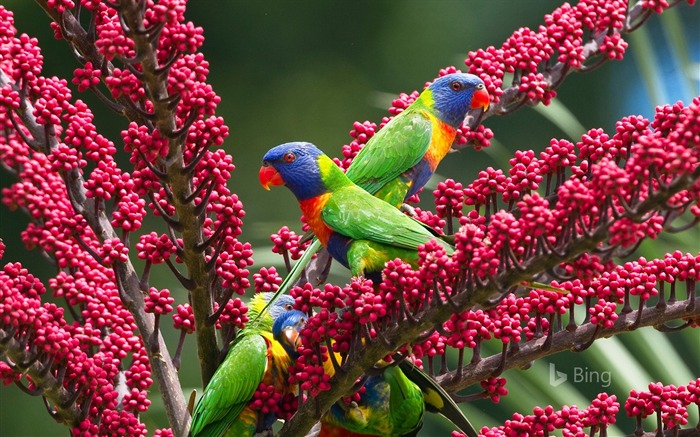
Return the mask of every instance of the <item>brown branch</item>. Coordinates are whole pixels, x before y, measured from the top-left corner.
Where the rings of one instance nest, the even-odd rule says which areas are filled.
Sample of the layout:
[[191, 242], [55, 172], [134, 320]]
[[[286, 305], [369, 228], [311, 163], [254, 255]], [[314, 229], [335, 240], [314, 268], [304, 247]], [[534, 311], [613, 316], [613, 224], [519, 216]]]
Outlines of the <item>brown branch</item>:
[[[571, 239], [562, 247], [558, 247], [556, 252], [549, 253], [534, 257], [524, 263], [525, 271], [513, 270], [501, 272], [497, 277], [482, 286], [471, 289], [464, 289], [452, 296], [453, 303], [462, 311], [478, 306], [485, 308], [493, 306], [499, 301], [491, 298], [512, 286], [528, 280], [538, 273], [549, 269], [584, 252], [595, 249], [597, 245], [608, 237], [610, 226], [617, 220], [609, 216], [603, 220], [586, 236]], [[364, 371], [393, 350], [387, 347], [384, 342], [376, 341], [367, 344], [355, 354], [349, 356], [343, 367], [343, 372], [336, 373], [330, 380], [331, 390], [323, 392], [314, 398], [314, 402], [303, 405], [291, 420], [287, 422], [278, 435], [289, 436], [303, 436], [332, 404], [350, 390], [355, 381]], [[388, 343], [394, 345], [394, 351], [403, 345], [410, 344], [424, 332], [434, 326], [444, 323], [454, 312], [453, 305], [442, 305], [427, 308], [416, 315], [419, 320], [417, 324], [399, 323], [387, 328], [384, 335]], [[630, 215], [622, 215], [632, 219], [643, 216], [653, 209], [663, 207], [670, 197], [682, 190], [690, 188], [700, 177], [700, 166], [693, 173], [679, 176], [665, 188], [650, 193], [648, 198], [636, 205]], [[634, 312], [637, 317], [643, 314]], [[588, 339], [593, 333], [588, 332]]]
[[[553, 334], [552, 343], [547, 351], [543, 346], [547, 339], [543, 337], [528, 341], [520, 345], [519, 351], [508, 355], [504, 370], [516, 368], [526, 368], [535, 360], [571, 349], [577, 345], [585, 343], [594, 336], [597, 326], [587, 322], [573, 331], [562, 330]], [[644, 308], [641, 312], [637, 310], [624, 314], [620, 314], [613, 327], [606, 329], [600, 329], [595, 336], [596, 340], [610, 337], [635, 330], [640, 327], [649, 327], [688, 317], [695, 317], [700, 316], [700, 304], [690, 308], [687, 300], [677, 302], [662, 309], [655, 307]], [[481, 360], [475, 364], [468, 364], [462, 367], [461, 372], [463, 376], [461, 380], [455, 379], [458, 369], [436, 377], [439, 384], [448, 392], [454, 393], [490, 377], [496, 368], [501, 365], [501, 358], [500, 353]], [[641, 317], [639, 325], [631, 328], [640, 313]]]
[[[173, 365], [162, 336], [158, 332], [157, 339], [160, 346], [160, 353], [149, 355], [154, 379], [158, 382], [171, 426], [176, 435], [184, 435], [189, 420], [184, 397], [177, 376], [177, 372]], [[140, 288], [138, 275], [129, 259], [126, 263], [114, 263], [114, 270], [124, 305], [132, 314], [142, 336], [146, 339], [154, 337], [154, 316], [145, 312], [143, 295]], [[92, 229], [102, 241], [119, 238], [108, 217], [103, 209], [95, 209], [94, 205], [95, 201], [86, 197], [85, 182], [81, 173], [77, 170], [73, 170], [64, 175], [71, 203], [76, 213], [82, 215]], [[39, 138], [52, 149], [58, 146], [58, 140], [53, 136], [46, 136], [44, 126], [37, 123], [32, 114], [33, 108], [30, 102], [26, 101], [25, 109], [17, 113], [26, 128], [35, 139]], [[14, 82], [0, 69], [0, 86], [5, 86]], [[70, 420], [74, 420], [71, 412]]]
[[171, 98], [167, 91], [167, 77], [159, 72], [156, 50], [150, 40], [149, 35], [143, 28], [143, 10], [134, 3], [122, 3], [121, 12], [125, 22], [132, 31], [130, 36], [134, 42], [137, 56], [141, 61], [144, 88], [153, 104], [153, 118], [156, 128], [163, 138], [168, 138], [169, 152], [165, 162], [167, 181], [171, 187], [173, 195], [172, 203], [176, 211], [182, 230], [183, 250], [181, 256], [188, 270], [187, 275], [195, 285], [191, 290], [191, 302], [195, 318], [198, 351], [203, 387], [207, 384], [218, 366], [217, 360], [219, 349], [216, 342], [215, 327], [206, 322], [212, 311], [212, 305], [210, 285], [211, 281], [203, 253], [199, 250], [204, 240], [201, 221], [193, 201], [184, 201], [192, 198], [191, 176], [185, 171], [184, 154], [184, 143], [186, 135], [179, 135], [173, 138], [172, 133], [178, 130], [174, 110], [170, 104]]
[[[31, 359], [32, 353], [20, 342], [5, 331], [0, 328], [0, 339], [4, 339], [0, 343], [0, 357], [5, 361], [10, 361], [15, 364], [17, 371], [29, 375], [34, 385], [42, 391], [42, 396], [52, 403], [57, 418], [72, 426], [77, 426], [81, 419], [81, 410], [75, 403], [71, 392], [64, 388], [60, 380], [55, 377], [47, 368], [51, 366], [52, 360], [47, 364]], [[30, 362], [28, 366], [24, 367], [19, 363]]]

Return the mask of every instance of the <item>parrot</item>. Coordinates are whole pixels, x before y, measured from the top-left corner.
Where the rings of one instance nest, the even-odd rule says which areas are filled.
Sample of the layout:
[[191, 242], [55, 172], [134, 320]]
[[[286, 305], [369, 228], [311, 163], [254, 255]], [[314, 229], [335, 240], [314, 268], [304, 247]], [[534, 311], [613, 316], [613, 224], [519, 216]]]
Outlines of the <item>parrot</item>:
[[370, 139], [353, 160], [346, 173], [348, 178], [363, 189], [398, 208], [407, 199], [418, 192], [428, 181], [441, 161], [447, 154], [469, 110], [479, 108], [488, 109], [490, 98], [482, 80], [474, 75], [462, 73], [452, 73], [439, 78], [426, 88], [410, 106], [391, 120]]
[[[449, 150], [469, 110], [481, 108], [485, 111], [489, 108], [490, 97], [482, 80], [474, 75], [462, 73], [451, 73], [438, 78], [424, 90], [412, 104], [396, 116], [374, 135], [360, 151], [347, 170], [346, 174], [350, 180], [366, 191], [398, 208], [403, 202], [421, 189], [427, 182]], [[302, 271], [321, 247], [322, 243], [315, 238], [280, 286], [279, 293], [286, 293], [301, 275]]]
[[[311, 143], [294, 142], [283, 144], [270, 149], [264, 156], [259, 178], [263, 187], [286, 185], [296, 197], [311, 229], [330, 255], [350, 270], [353, 276], [362, 276], [376, 280], [387, 261], [399, 258], [415, 266], [418, 259], [418, 246], [435, 239], [433, 234], [417, 221], [405, 215], [396, 208], [355, 185], [332, 160]], [[440, 239], [436, 239], [449, 255], [453, 253], [453, 247]]]
[[359, 400], [347, 402], [343, 399], [336, 402], [322, 417], [319, 423], [307, 437], [374, 436], [402, 436], [415, 435], [422, 426], [425, 407], [423, 396], [419, 387], [408, 379], [398, 366], [388, 365], [377, 375], [367, 376], [360, 392]]
[[303, 327], [305, 326], [308, 316], [303, 312], [299, 310], [291, 310], [285, 312], [274, 321], [272, 331], [274, 339], [280, 343], [292, 360], [296, 360], [299, 356], [298, 349], [300, 339], [299, 336]]
[[[477, 431], [451, 397], [437, 382], [409, 360], [404, 359], [388, 364], [382, 359], [364, 379], [358, 401], [346, 402], [343, 398], [336, 402], [321, 418], [306, 437], [336, 437], [345, 436], [352, 437], [375, 436], [415, 436], [422, 427], [425, 411], [442, 414], [469, 437], [478, 437]], [[323, 362], [324, 372], [332, 376], [336, 372], [329, 356]], [[342, 358], [339, 353], [335, 352], [337, 362], [341, 362]]]
[[[295, 324], [299, 321], [284, 315], [293, 311], [294, 299], [287, 295], [282, 295], [261, 315], [275, 292], [256, 293], [250, 302], [248, 316], [251, 321], [241, 330], [233, 341], [225, 359], [214, 373], [193, 413], [189, 436], [194, 437], [207, 437], [232, 436], [241, 437], [252, 436], [257, 432], [270, 428], [274, 422], [275, 417], [263, 417], [258, 411], [251, 409], [248, 405], [261, 382], [274, 386], [282, 393], [292, 393], [296, 389], [288, 384], [288, 368], [294, 361], [282, 344], [274, 339], [273, 323], [283, 318], [288, 324]], [[278, 326], [279, 331], [283, 330], [285, 326]]]

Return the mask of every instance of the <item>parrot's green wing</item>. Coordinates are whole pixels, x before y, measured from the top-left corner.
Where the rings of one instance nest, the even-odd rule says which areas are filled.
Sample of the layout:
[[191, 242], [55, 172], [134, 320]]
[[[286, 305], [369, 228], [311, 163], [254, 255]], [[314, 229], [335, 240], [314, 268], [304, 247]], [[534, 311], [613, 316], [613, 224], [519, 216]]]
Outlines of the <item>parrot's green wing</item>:
[[[356, 240], [367, 240], [406, 249], [417, 250], [418, 246], [436, 238], [421, 223], [405, 215], [389, 204], [369, 194], [357, 186], [348, 185], [333, 192], [321, 212], [322, 219], [330, 228], [339, 233]], [[438, 240], [448, 254], [452, 254], [453, 248], [445, 242]]]
[[384, 379], [390, 384], [390, 403], [391, 407], [389, 411], [391, 418], [393, 432], [398, 435], [405, 435], [411, 433], [416, 433], [422, 425], [424, 413], [424, 402], [422, 393], [419, 387], [407, 378], [405, 374], [397, 367], [393, 366], [389, 366], [384, 371]]
[[434, 412], [438, 412], [447, 418], [463, 432], [468, 437], [478, 437], [478, 433], [474, 427], [467, 418], [452, 398], [435, 380], [421, 370], [411, 362], [407, 360], [402, 360], [399, 366], [408, 379], [414, 383], [421, 389], [424, 399], [429, 411]]
[[224, 361], [215, 372], [193, 414], [190, 435], [194, 437], [220, 437], [236, 419], [252, 398], [262, 379], [267, 363], [267, 343], [261, 335], [254, 334], [241, 336], [231, 348]]
[[423, 109], [410, 108], [398, 115], [374, 135], [368, 143], [358, 154], [354, 159], [346, 174], [350, 180], [371, 194], [374, 194], [400, 175], [420, 162], [428, 149], [431, 141], [433, 126], [431, 121], [424, 113]]

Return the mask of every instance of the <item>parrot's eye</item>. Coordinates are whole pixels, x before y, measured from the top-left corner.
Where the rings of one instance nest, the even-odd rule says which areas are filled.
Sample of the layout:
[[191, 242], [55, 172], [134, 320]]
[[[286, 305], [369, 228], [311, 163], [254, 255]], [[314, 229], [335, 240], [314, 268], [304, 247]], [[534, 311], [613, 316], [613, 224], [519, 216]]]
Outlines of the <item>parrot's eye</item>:
[[478, 84], [476, 87], [477, 90], [481, 90], [485, 88], [484, 84]]
[[286, 311], [290, 311], [294, 309], [293, 304], [285, 304], [284, 306], [284, 310]]
[[270, 165], [269, 161], [265, 160], [262, 162], [262, 166], [265, 167], [269, 167]]
[[284, 154], [283, 158], [285, 162], [290, 163], [294, 162], [296, 158], [295, 154], [291, 152], [287, 152], [289, 153]]
[[463, 88], [462, 83], [455, 81], [450, 84], [451, 89], [455, 91], [459, 91]]

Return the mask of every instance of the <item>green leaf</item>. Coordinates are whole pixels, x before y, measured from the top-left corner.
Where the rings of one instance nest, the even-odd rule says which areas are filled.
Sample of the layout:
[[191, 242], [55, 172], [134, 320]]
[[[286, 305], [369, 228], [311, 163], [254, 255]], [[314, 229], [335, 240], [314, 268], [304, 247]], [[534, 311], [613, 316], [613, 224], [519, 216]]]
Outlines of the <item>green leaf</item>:
[[[681, 68], [682, 73], [677, 76], [682, 82], [683, 95], [690, 97], [698, 95], [697, 76], [699, 70], [698, 65], [692, 62], [689, 57], [690, 49], [688, 45], [679, 9], [677, 8], [672, 8], [665, 11], [660, 17], [664, 34], [667, 40], [672, 55], [671, 57]], [[692, 74], [695, 73], [696, 77], [693, 79]]]
[[637, 65], [637, 69], [640, 73], [652, 105], [656, 106], [668, 103], [666, 94], [661, 84], [663, 83], [659, 66], [660, 64], [654, 51], [651, 38], [648, 30], [644, 26], [629, 34], [630, 41], [630, 46], [634, 54], [633, 58]]
[[536, 105], [533, 109], [551, 122], [565, 133], [570, 139], [575, 140], [580, 138], [587, 131], [584, 126], [580, 123], [575, 115], [559, 100], [555, 99], [548, 106], [540, 105]]

